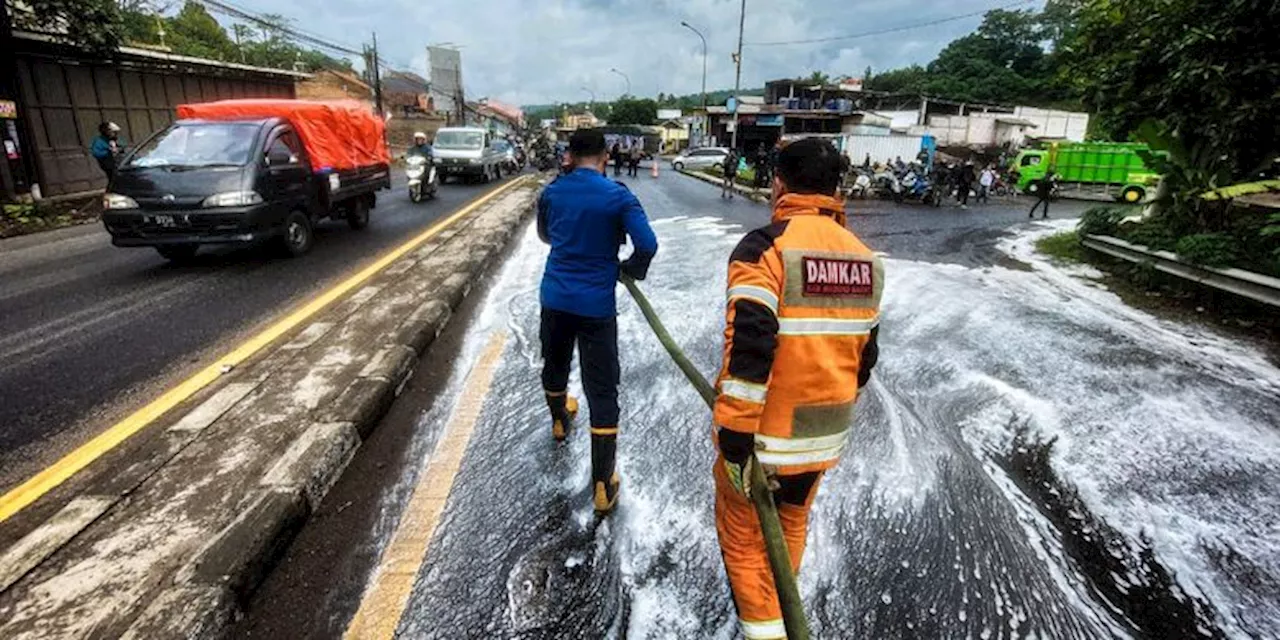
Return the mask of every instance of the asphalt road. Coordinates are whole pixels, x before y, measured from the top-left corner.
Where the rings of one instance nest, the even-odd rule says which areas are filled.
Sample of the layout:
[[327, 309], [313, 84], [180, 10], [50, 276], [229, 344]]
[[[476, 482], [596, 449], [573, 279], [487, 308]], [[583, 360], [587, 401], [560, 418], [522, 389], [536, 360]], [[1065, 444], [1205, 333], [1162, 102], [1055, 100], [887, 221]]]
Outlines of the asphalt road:
[[[1275, 545], [1280, 499], [1280, 371], [1250, 344], [1199, 325], [1163, 318], [1130, 307], [1079, 269], [1052, 264], [1030, 248], [1035, 237], [1071, 228], [1070, 221], [1026, 222], [1027, 202], [1015, 199], [964, 209], [853, 202], [849, 224], [872, 248], [887, 253], [879, 365], [860, 399], [843, 460], [825, 477], [815, 502], [800, 587], [815, 638], [1247, 638], [1280, 636], [1280, 552]], [[621, 362], [619, 466], [624, 482], [618, 511], [603, 520], [591, 514], [587, 430], [578, 425], [564, 444], [553, 443], [538, 378], [538, 280], [547, 249], [527, 229], [489, 288], [422, 360], [419, 371], [256, 596], [234, 636], [341, 638], [400, 522], [424, 522], [405, 507], [425, 468], [452, 468], [435, 445], [461, 415], [474, 417], [474, 430], [397, 626], [401, 638], [738, 638], [713, 526], [709, 421], [705, 406], [678, 373], [624, 293], [618, 294]], [[718, 199], [712, 186], [668, 173], [657, 182], [643, 176], [631, 185], [652, 218], [661, 248], [643, 288], [697, 368], [709, 377], [720, 365], [726, 256], [746, 231], [767, 222], [767, 206]], [[1058, 203], [1057, 215], [1076, 215], [1088, 205]]]
[[308, 255], [294, 259], [277, 258], [266, 249], [203, 249], [191, 265], [171, 265], [151, 249], [117, 249], [99, 224], [0, 241], [0, 490], [8, 489], [131, 411], [283, 313], [497, 185], [443, 185], [436, 200], [415, 205], [408, 200], [400, 174], [393, 170], [395, 188], [381, 192], [368, 229], [353, 232], [343, 221], [326, 221], [317, 228], [315, 245]]

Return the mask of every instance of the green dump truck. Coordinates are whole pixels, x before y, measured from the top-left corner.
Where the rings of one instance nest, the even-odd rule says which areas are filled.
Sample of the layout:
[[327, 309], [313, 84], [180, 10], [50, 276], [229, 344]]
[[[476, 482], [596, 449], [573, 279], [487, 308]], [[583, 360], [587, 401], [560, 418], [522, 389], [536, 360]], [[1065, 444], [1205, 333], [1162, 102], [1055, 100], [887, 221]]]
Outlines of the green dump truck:
[[1052, 169], [1058, 177], [1059, 185], [1068, 191], [1106, 195], [1121, 201], [1134, 203], [1143, 201], [1149, 192], [1153, 192], [1160, 176], [1145, 165], [1138, 152], [1148, 148], [1145, 144], [1101, 142], [1062, 142], [1050, 144], [1046, 149], [1021, 151], [1010, 168], [1017, 174], [1016, 186], [1022, 193], [1035, 194], [1039, 186], [1037, 181], [1044, 177], [1047, 170]]

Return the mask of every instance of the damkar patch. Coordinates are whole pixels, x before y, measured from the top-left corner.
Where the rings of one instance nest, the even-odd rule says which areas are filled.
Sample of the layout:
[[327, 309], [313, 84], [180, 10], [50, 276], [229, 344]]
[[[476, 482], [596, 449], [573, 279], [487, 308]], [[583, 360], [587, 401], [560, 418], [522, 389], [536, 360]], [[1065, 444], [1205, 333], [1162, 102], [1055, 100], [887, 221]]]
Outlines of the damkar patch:
[[870, 297], [874, 291], [874, 269], [871, 261], [807, 257], [802, 258], [802, 269], [804, 277], [803, 292], [804, 296], [847, 296]]

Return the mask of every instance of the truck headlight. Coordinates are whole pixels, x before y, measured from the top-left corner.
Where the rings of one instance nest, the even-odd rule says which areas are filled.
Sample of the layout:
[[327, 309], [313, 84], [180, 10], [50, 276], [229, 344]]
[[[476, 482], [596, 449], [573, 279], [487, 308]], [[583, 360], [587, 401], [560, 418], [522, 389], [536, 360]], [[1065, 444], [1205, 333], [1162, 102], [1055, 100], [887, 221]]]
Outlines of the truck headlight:
[[213, 195], [207, 198], [202, 202], [202, 206], [207, 208], [220, 207], [243, 207], [258, 204], [263, 201], [260, 195], [253, 191], [239, 191], [237, 192], [228, 192]]
[[103, 206], [104, 210], [111, 210], [134, 209], [138, 208], [137, 202], [133, 199], [127, 196], [113, 193], [104, 193], [103, 198]]

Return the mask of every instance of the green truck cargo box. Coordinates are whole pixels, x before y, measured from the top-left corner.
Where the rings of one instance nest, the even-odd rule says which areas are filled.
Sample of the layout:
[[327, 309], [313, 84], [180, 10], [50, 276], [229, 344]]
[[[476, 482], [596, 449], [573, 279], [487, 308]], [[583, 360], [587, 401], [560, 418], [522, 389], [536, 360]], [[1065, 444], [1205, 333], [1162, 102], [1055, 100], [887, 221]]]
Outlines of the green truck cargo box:
[[1057, 174], [1059, 186], [1096, 186], [1118, 200], [1135, 203], [1144, 200], [1149, 192], [1153, 192], [1160, 177], [1146, 166], [1137, 151], [1144, 151], [1149, 147], [1140, 143], [1087, 142], [1080, 143], [1065, 142], [1051, 144], [1047, 149], [1022, 151], [1015, 159], [1012, 168], [1017, 174], [1017, 187], [1025, 193], [1036, 193], [1038, 182], [1050, 168]]

